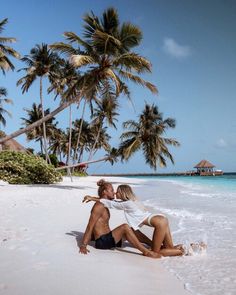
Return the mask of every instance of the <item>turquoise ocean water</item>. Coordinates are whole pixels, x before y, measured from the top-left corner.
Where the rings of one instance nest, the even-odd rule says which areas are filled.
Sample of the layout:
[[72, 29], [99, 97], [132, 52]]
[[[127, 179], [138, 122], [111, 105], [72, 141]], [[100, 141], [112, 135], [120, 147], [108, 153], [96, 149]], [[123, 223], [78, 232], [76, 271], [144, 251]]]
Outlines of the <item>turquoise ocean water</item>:
[[173, 176], [156, 176], [134, 177], [141, 178], [146, 181], [140, 186], [134, 187], [135, 193], [144, 203], [148, 208], [154, 212], [165, 214], [169, 220], [173, 237], [175, 243], [181, 243], [188, 244], [192, 242], [204, 241], [208, 246], [206, 253], [191, 256], [164, 258], [161, 262], [164, 266], [176, 275], [193, 294], [204, 295], [235, 295], [236, 293], [236, 183], [236, 174], [229, 174], [221, 176], [209, 177]]

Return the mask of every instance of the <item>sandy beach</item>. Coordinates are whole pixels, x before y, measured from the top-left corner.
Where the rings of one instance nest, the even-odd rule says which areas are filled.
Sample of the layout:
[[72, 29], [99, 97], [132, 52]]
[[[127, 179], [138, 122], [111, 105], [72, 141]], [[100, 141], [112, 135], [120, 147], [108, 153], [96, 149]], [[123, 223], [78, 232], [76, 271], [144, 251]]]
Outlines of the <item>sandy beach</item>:
[[[1, 210], [0, 219], [0, 294], [12, 295], [41, 294], [123, 294], [176, 294], [180, 295], [189, 294], [184, 288], [184, 284], [162, 266], [159, 260], [144, 257], [126, 242], [123, 249], [109, 250], [96, 250], [91, 242], [89, 248], [90, 252], [87, 256], [79, 254], [77, 243], [81, 241], [88, 219], [92, 204], [82, 204], [82, 199], [85, 194], [96, 194], [96, 182], [99, 177], [86, 177], [84, 178], [75, 178], [73, 182], [65, 177], [62, 183], [50, 185], [9, 185], [0, 181], [0, 206]], [[128, 183], [139, 185], [145, 180], [123, 178], [119, 177], [111, 178], [106, 177], [116, 186], [120, 183]], [[111, 213], [111, 229], [125, 221], [122, 213], [114, 210]]]

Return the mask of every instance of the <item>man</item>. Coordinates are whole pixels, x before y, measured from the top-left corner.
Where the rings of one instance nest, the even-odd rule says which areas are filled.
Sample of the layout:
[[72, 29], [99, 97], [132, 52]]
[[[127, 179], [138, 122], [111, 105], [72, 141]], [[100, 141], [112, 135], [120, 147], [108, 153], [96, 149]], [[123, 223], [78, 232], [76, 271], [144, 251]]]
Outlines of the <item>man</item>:
[[[89, 252], [87, 246], [91, 239], [92, 235], [94, 236], [95, 240], [95, 247], [99, 249], [110, 249], [116, 247], [121, 247], [122, 238], [128, 240], [134, 247], [138, 249], [142, 252], [144, 256], [155, 258], [160, 258], [161, 256], [154, 252], [149, 250], [141, 244], [137, 237], [131, 228], [127, 224], [123, 224], [111, 231], [109, 225], [110, 213], [108, 209], [104, 207], [103, 203], [97, 202], [92, 208], [88, 224], [82, 240], [82, 244], [80, 246], [80, 253], [85, 254]], [[98, 192], [99, 197], [112, 200], [115, 194], [112, 184], [103, 180], [97, 182], [99, 187]], [[140, 235], [141, 240], [145, 242], [145, 236]], [[146, 239], [147, 241], [151, 241], [147, 238]]]

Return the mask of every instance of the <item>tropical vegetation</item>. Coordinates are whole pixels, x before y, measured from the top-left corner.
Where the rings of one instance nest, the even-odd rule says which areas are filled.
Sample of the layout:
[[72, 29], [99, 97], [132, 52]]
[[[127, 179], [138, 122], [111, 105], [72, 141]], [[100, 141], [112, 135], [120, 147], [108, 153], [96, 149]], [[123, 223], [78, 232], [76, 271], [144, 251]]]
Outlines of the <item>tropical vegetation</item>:
[[47, 184], [62, 181], [61, 174], [55, 170], [54, 166], [48, 164], [40, 157], [34, 155], [26, 154], [21, 152], [9, 151], [1, 151], [0, 156], [0, 179], [7, 182], [11, 184]]
[[[116, 162], [120, 157], [122, 161], [128, 161], [136, 151], [142, 151], [147, 164], [155, 170], [159, 166], [167, 166], [167, 159], [174, 164], [174, 160], [169, 150], [168, 146], [179, 146], [179, 141], [165, 136], [167, 129], [175, 127], [175, 120], [171, 118], [164, 119], [157, 106], [146, 104], [137, 121], [130, 120], [123, 123], [124, 131], [120, 137], [121, 141], [117, 147], [112, 147], [110, 143], [111, 136], [108, 131], [112, 127], [116, 129], [116, 124], [118, 120], [120, 100], [125, 98], [131, 101], [130, 82], [143, 87], [153, 94], [158, 92], [156, 86], [150, 82], [143, 79], [143, 74], [151, 73], [152, 69], [151, 63], [148, 59], [136, 52], [137, 47], [142, 43], [142, 31], [135, 25], [129, 22], [121, 23], [117, 10], [113, 8], [107, 8], [99, 18], [92, 11], [83, 17], [83, 32], [81, 37], [74, 32], [64, 32], [65, 40], [48, 45], [44, 43], [35, 45], [28, 54], [19, 59], [26, 65], [17, 71], [25, 72], [17, 82], [17, 86], [21, 86], [22, 93], [28, 92], [35, 81], [39, 82], [39, 102], [32, 102], [32, 108], [27, 108], [22, 118], [22, 128], [7, 136], [0, 136], [0, 144], [25, 132], [28, 141], [34, 141], [39, 143], [39, 154], [52, 163], [59, 169], [84, 167], [86, 171], [87, 164], [102, 161]], [[2, 38], [0, 40], [0, 67], [3, 73], [15, 67], [7, 56], [20, 58], [19, 54], [11, 48], [5, 45], [6, 41], [12, 43], [16, 38]], [[11, 115], [2, 105], [11, 102], [7, 97], [6, 91], [3, 86], [0, 90], [0, 94], [4, 99], [0, 98], [0, 123], [5, 126], [6, 122], [5, 114]], [[66, 108], [70, 108], [67, 127], [59, 128], [60, 122], [56, 122], [55, 116]], [[53, 111], [46, 107], [53, 95], [59, 106]], [[99, 159], [94, 159], [97, 152], [102, 149], [105, 155]], [[0, 34], [7, 21], [6, 19], [0, 22]], [[30, 177], [21, 175], [25, 179], [26, 183]], [[42, 89], [44, 84], [48, 89]], [[17, 173], [17, 169], [10, 168]]]

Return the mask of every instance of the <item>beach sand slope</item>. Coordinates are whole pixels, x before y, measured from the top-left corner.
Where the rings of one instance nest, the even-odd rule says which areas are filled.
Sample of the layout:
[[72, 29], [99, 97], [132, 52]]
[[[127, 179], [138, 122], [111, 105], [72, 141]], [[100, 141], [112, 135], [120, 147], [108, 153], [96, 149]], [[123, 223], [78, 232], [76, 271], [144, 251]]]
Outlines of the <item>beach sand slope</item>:
[[[136, 294], [180, 295], [188, 294], [183, 285], [175, 276], [164, 269], [159, 260], [143, 257], [140, 252], [126, 243], [124, 248], [113, 250], [98, 250], [93, 247], [93, 243], [88, 247], [91, 252], [87, 255], [79, 254], [78, 245], [81, 241], [89, 216], [92, 204], [82, 204], [83, 196], [87, 194], [96, 194], [96, 185], [97, 177], [88, 177], [84, 178], [78, 178], [71, 182], [66, 177], [61, 184], [47, 185], [10, 185], [0, 182], [0, 294], [9, 295], [24, 295], [28, 294], [41, 295], [53, 294], [62, 295], [94, 294], [98, 295], [111, 294]], [[123, 213], [112, 210], [111, 215], [111, 229], [124, 222]], [[109, 178], [115, 186], [121, 183], [129, 183], [133, 185], [141, 185], [143, 180], [131, 180], [127, 178], [119, 178]]]

